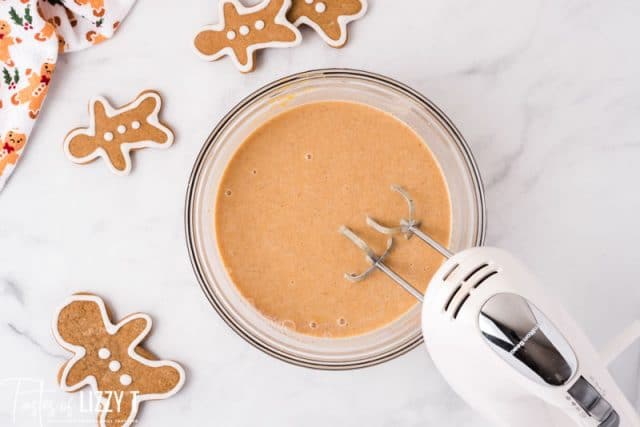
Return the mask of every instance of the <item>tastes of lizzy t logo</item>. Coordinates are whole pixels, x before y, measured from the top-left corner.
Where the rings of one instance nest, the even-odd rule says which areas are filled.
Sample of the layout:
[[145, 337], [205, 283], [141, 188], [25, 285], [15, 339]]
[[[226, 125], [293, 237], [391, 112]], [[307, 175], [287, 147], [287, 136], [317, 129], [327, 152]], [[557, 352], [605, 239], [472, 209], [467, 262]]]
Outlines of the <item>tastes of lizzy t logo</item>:
[[81, 396], [80, 407], [82, 412], [89, 413], [95, 413], [101, 415], [104, 413], [125, 413], [126, 408], [122, 405], [136, 405], [138, 402], [139, 391], [98, 391], [100, 392], [91, 393], [87, 403], [85, 403]]
[[0, 380], [0, 419], [2, 426], [27, 426], [32, 427], [63, 426], [77, 424], [95, 424], [96, 419], [102, 418], [103, 414], [108, 412], [123, 413], [128, 412], [126, 406], [132, 403], [136, 404], [140, 394], [138, 391], [105, 391], [97, 393], [86, 390], [80, 391], [71, 395], [61, 393], [58, 388], [44, 386], [52, 382], [34, 378], [6, 378]]

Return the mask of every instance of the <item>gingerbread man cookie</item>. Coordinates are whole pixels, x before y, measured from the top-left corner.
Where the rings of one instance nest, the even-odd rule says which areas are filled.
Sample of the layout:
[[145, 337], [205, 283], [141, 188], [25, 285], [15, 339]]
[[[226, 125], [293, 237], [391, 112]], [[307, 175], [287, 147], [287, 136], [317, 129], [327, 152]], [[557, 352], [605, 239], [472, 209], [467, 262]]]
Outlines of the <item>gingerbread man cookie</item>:
[[288, 19], [297, 26], [305, 24], [311, 27], [324, 39], [326, 43], [333, 47], [341, 47], [347, 42], [347, 24], [362, 17], [366, 13], [367, 7], [367, 0], [293, 0], [292, 6], [287, 15]]
[[103, 300], [95, 295], [87, 294], [74, 294], [56, 313], [53, 325], [53, 333], [59, 344], [67, 350], [73, 353], [73, 357], [62, 366], [58, 376], [59, 384], [64, 391], [74, 392], [89, 384], [99, 396], [101, 404], [98, 416], [98, 426], [103, 427], [127, 427], [133, 425], [141, 402], [167, 398], [178, 392], [184, 384], [185, 374], [181, 366], [171, 361], [159, 360], [149, 352], [138, 346], [151, 330], [152, 321], [148, 315], [139, 313], [130, 315], [117, 324], [112, 324]]
[[89, 104], [90, 120], [90, 126], [86, 128], [78, 128], [71, 131], [65, 139], [64, 146], [65, 154], [74, 162], [84, 164], [92, 161], [98, 157], [104, 157], [111, 169], [115, 174], [126, 175], [131, 171], [131, 163], [130, 150], [148, 147], [159, 148], [167, 148], [174, 142], [174, 136], [171, 130], [160, 122], [159, 117], [162, 102], [159, 93], [152, 91], [144, 91], [134, 101], [120, 108], [113, 108], [106, 99], [99, 97], [94, 98]]
[[255, 53], [258, 49], [297, 46], [301, 41], [301, 35], [298, 29], [286, 20], [286, 13], [291, 5], [291, 0], [265, 0], [253, 7], [245, 7], [237, 0], [220, 0], [220, 23], [203, 27], [197, 34], [194, 40], [194, 46], [198, 55], [207, 60], [214, 61], [225, 55], [230, 55], [236, 66], [243, 72], [249, 72], [254, 69]]

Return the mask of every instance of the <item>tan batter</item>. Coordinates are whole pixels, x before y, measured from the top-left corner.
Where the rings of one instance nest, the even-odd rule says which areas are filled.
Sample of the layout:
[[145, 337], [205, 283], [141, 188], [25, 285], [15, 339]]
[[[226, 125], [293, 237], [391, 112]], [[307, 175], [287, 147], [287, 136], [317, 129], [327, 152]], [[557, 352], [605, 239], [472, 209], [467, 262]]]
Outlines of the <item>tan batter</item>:
[[[443, 244], [449, 244], [451, 224], [450, 200], [447, 187], [438, 164], [420, 137], [404, 123], [386, 113], [361, 104], [335, 101], [307, 104], [288, 111], [263, 124], [241, 145], [227, 166], [217, 196], [215, 220], [220, 253], [231, 278], [245, 298], [268, 318], [301, 333], [326, 337], [344, 337], [370, 332], [399, 318], [416, 304], [416, 300], [377, 270], [361, 283], [350, 283], [342, 277], [345, 272], [360, 272], [368, 267], [362, 252], [337, 231], [340, 225], [345, 224], [379, 251], [385, 247], [386, 237], [366, 227], [365, 214], [394, 225], [407, 214], [407, 206], [400, 196], [389, 189], [390, 184], [401, 183], [412, 195], [416, 204], [416, 217], [422, 221], [423, 229]], [[398, 235], [387, 264], [423, 291], [442, 258], [415, 238], [407, 240]]]

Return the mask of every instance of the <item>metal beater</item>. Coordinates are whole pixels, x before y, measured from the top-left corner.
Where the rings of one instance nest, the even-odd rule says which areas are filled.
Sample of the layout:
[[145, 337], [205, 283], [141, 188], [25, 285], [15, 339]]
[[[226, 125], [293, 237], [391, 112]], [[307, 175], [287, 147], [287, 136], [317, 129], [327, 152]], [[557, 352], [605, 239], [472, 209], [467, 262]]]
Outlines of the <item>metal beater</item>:
[[[345, 226], [339, 231], [364, 252], [371, 267], [359, 274], [345, 274], [345, 278], [353, 282], [362, 281], [376, 268], [381, 271], [422, 303], [422, 329], [428, 351], [433, 361], [455, 391], [474, 408], [498, 425], [528, 427], [574, 425], [596, 427], [640, 427], [638, 415], [607, 370], [607, 365], [640, 335], [640, 324], [624, 332], [614, 339], [603, 354], [597, 352], [588, 338], [557, 300], [548, 296], [525, 266], [506, 251], [487, 247], [473, 247], [454, 254], [422, 231], [415, 215], [414, 203], [408, 192], [396, 185], [391, 188], [403, 197], [409, 208], [409, 218], [400, 220], [399, 226], [388, 227], [367, 216], [366, 224], [389, 237], [384, 254], [378, 255], [359, 237]], [[394, 244], [393, 235], [401, 233], [408, 239], [414, 235], [447, 258], [434, 274], [424, 295], [383, 262]]]

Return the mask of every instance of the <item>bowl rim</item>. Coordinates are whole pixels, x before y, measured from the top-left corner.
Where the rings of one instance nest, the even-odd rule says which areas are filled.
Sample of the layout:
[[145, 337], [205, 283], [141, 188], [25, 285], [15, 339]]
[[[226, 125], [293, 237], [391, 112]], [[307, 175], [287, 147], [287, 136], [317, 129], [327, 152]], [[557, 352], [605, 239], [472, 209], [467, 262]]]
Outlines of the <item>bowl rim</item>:
[[446, 129], [451, 135], [458, 145], [474, 184], [475, 202], [478, 215], [478, 223], [474, 239], [476, 247], [484, 244], [486, 236], [487, 217], [484, 185], [476, 161], [468, 144], [458, 129], [442, 110], [421, 93], [398, 81], [383, 75], [363, 70], [347, 68], [325, 68], [309, 70], [292, 74], [275, 80], [250, 93], [239, 102], [220, 120], [206, 139], [196, 158], [190, 174], [186, 190], [184, 216], [185, 238], [191, 264], [195, 275], [204, 294], [217, 313], [230, 328], [247, 342], [270, 356], [294, 365], [321, 370], [344, 370], [357, 369], [376, 365], [398, 357], [419, 346], [424, 340], [421, 333], [402, 344], [372, 357], [343, 362], [334, 362], [320, 361], [295, 355], [275, 348], [259, 339], [246, 330], [226, 311], [209, 285], [198, 259], [198, 253], [195, 245], [194, 210], [196, 185], [209, 151], [215, 147], [219, 135], [241, 110], [271, 91], [292, 83], [311, 79], [339, 77], [354, 78], [382, 83], [423, 104]]

